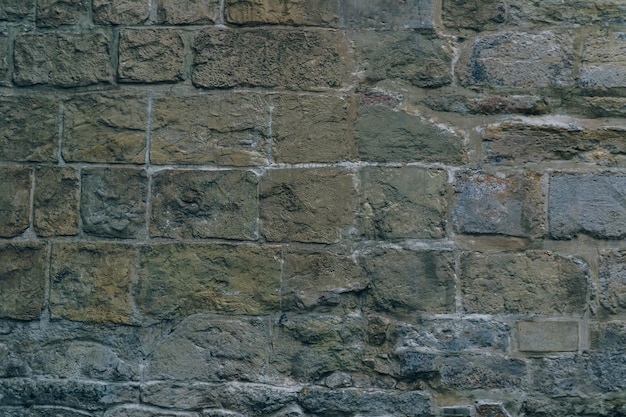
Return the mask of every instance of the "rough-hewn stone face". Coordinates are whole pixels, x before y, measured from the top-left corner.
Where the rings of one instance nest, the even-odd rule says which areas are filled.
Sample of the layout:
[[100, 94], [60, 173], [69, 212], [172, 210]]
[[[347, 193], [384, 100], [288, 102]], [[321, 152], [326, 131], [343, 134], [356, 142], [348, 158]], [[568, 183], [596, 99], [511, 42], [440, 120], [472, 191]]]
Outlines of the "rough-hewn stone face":
[[565, 351], [574, 351], [578, 350], [578, 323], [570, 321], [551, 321], [547, 322], [522, 322], [518, 323], [519, 350], [523, 351], [540, 352]]
[[0, 5], [0, 20], [6, 21], [17, 20], [24, 18], [32, 12], [34, 8], [34, 4], [32, 1], [16, 0], [5, 0]]
[[142, 0], [93, 0], [93, 18], [96, 23], [103, 24], [111, 24], [115, 25], [122, 24], [140, 24], [145, 23], [149, 15], [149, 3]]
[[37, 24], [41, 26], [56, 26], [82, 23], [86, 22], [90, 3], [86, 0], [37, 0], [36, 16]]
[[331, 0], [316, 0], [304, 2], [296, 0], [283, 1], [279, 0], [226, 0], [225, 18], [227, 22], [240, 25], [247, 24], [273, 24], [319, 26], [336, 26], [338, 21], [337, 6], [338, 2]]
[[422, 0], [411, 0], [407, 1], [397, 0], [376, 0], [368, 1], [350, 0], [340, 1], [340, 8], [342, 25], [351, 28], [371, 28], [390, 29], [394, 28], [413, 29], [424, 29], [429, 30], [434, 28], [433, 13], [434, 6], [433, 2]]
[[2, 188], [0, 188], [0, 237], [14, 237], [22, 233], [29, 227], [30, 217], [30, 197], [32, 186], [32, 170], [25, 168], [0, 168], [0, 184], [2, 184]]
[[604, 90], [614, 88], [626, 88], [626, 66], [624, 63], [626, 60], [626, 32], [612, 32], [608, 34], [602, 32], [596, 33], [586, 39], [584, 52], [579, 82], [582, 87], [597, 90]]
[[625, 254], [621, 251], [608, 251], [602, 254], [600, 269], [600, 305], [610, 313], [617, 313], [626, 310], [626, 259]]
[[164, 24], [203, 24], [216, 22], [220, 15], [220, 0], [206, 0], [202, 1], [194, 0], [158, 0], [157, 5], [157, 10], [158, 22]]
[[4, 80], [6, 78], [6, 74], [8, 69], [8, 59], [7, 61], [8, 53], [8, 37], [4, 34], [0, 34], [0, 80]]
[[40, 236], [76, 235], [78, 231], [79, 178], [78, 172], [75, 168], [55, 167], [39, 167], [35, 173], [36, 181], [34, 203], [34, 226], [36, 233]]

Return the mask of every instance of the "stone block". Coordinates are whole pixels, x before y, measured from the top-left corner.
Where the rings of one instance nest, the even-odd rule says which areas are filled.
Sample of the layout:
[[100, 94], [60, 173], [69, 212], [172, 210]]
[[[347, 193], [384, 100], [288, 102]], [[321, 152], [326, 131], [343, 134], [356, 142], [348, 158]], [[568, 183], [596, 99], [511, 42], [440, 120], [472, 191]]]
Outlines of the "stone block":
[[52, 247], [51, 268], [50, 309], [52, 318], [58, 318], [99, 323], [108, 323], [131, 324], [131, 283], [135, 274], [134, 259], [135, 255], [132, 246], [113, 243], [82, 243], [54, 243]]
[[30, 0], [4, 0], [0, 5], [0, 21], [13, 21], [22, 19], [29, 16], [33, 11], [35, 7], [34, 1]]
[[359, 157], [364, 161], [385, 162], [437, 162], [445, 164], [461, 164], [465, 158], [464, 139], [449, 129], [434, 124], [419, 116], [414, 116], [401, 110], [394, 110], [376, 105], [362, 105], [358, 112], [354, 128]]
[[355, 57], [361, 77], [370, 83], [388, 79], [403, 80], [417, 87], [430, 88], [440, 87], [451, 83], [451, 73], [452, 50], [445, 40], [436, 36], [424, 35], [412, 32], [385, 32], [362, 31], [354, 33]]
[[553, 314], [558, 313], [581, 313], [585, 311], [589, 294], [588, 274], [587, 266], [577, 259], [565, 257], [546, 251], [528, 251], [524, 253], [510, 253], [506, 252], [496, 253], [462, 253], [460, 261], [460, 277], [464, 310], [469, 313], [487, 314], [512, 313]]
[[619, 320], [620, 321], [598, 322], [592, 322], [590, 328], [590, 348], [595, 351], [605, 354], [622, 355], [626, 352], [626, 322]]
[[411, 0], [407, 1], [397, 0], [343, 0], [340, 2], [340, 9], [342, 26], [352, 28], [399, 29], [410, 29], [433, 30], [434, 26], [433, 16], [434, 2], [430, 0]]
[[0, 81], [5, 80], [8, 68], [8, 60], [7, 62], [8, 54], [8, 49], [9, 43], [8, 36], [4, 34], [0, 33]]
[[75, 87], [112, 82], [112, 72], [110, 66], [110, 54], [107, 37], [98, 33], [85, 34], [63, 33], [35, 33], [33, 34], [21, 34], [16, 37], [14, 48], [14, 65], [15, 69], [13, 80], [18, 86], [26, 86], [43, 84], [58, 87]]
[[624, 199], [626, 192], [626, 176], [619, 174], [577, 174], [557, 173], [551, 176], [548, 214], [550, 223], [550, 235], [556, 239], [570, 239], [580, 234], [586, 234], [600, 238], [609, 239], [620, 239], [626, 236], [626, 203]]
[[231, 166], [253, 166], [267, 164], [269, 148], [270, 104], [265, 96], [252, 93], [233, 93], [227, 92], [222, 94], [195, 96], [183, 96], [167, 95], [155, 97], [153, 105], [150, 160], [154, 164], [169, 164], [173, 163], [192, 164], [211, 164]]
[[509, 358], [498, 355], [485, 356], [468, 355], [466, 356], [445, 356], [440, 359], [439, 369], [442, 386], [448, 389], [458, 390], [511, 389], [525, 389], [527, 385], [528, 365], [522, 360]]
[[500, 27], [506, 20], [506, 5], [504, 0], [484, 0], [478, 1], [456, 0], [443, 0], [442, 7], [442, 18], [444, 26], [449, 29], [467, 29], [475, 31], [488, 30], [494, 30]]
[[193, 84], [199, 87], [212, 88], [249, 87], [264, 87], [268, 88], [280, 86], [289, 89], [306, 89], [343, 86], [347, 75], [346, 52], [347, 44], [339, 32], [324, 32], [258, 29], [243, 31], [206, 29], [200, 32], [195, 38], [194, 46], [195, 54], [193, 66]]
[[[604, 31], [586, 37], [579, 78], [579, 85], [584, 88], [596, 91], [601, 91], [616, 88], [626, 88], [626, 32], [613, 32], [607, 33]], [[626, 5], [623, 8], [626, 14]]]
[[125, 29], [120, 32], [118, 78], [120, 82], [138, 82], [142, 83], [175, 82], [183, 79], [184, 45], [182, 32], [176, 30], [159, 28], [161, 29]]
[[436, 92], [439, 94], [426, 97], [422, 102], [432, 110], [458, 113], [463, 114], [512, 114], [539, 115], [551, 112], [550, 106], [544, 98], [540, 96], [530, 95], [501, 95], [491, 94], [472, 97], [456, 94], [441, 94], [441, 92]]
[[318, 95], [280, 95], [272, 98], [272, 153], [275, 160], [280, 163], [314, 163], [337, 162], [355, 159], [356, 147], [351, 129], [352, 121], [353, 104], [349, 98], [344, 96]]
[[36, 22], [38, 26], [47, 27], [57, 27], [63, 25], [86, 24], [88, 20], [88, 16], [90, 5], [88, 0], [37, 0], [36, 17]]
[[81, 218], [84, 232], [91, 235], [103, 237], [124, 238], [124, 239], [142, 237], [146, 235], [146, 215], [147, 177], [144, 170], [129, 168], [92, 168], [82, 170]]
[[0, 237], [8, 238], [17, 236], [26, 231], [30, 224], [30, 216], [31, 210], [30, 197], [32, 186], [32, 180], [33, 174], [31, 169], [20, 167], [4, 167], [0, 169], [0, 183], [2, 186], [0, 189]]
[[269, 171], [261, 178], [260, 191], [261, 232], [268, 241], [291, 241], [328, 243], [337, 242], [341, 239], [343, 232], [353, 224], [356, 207], [356, 197], [352, 177], [349, 172], [338, 169], [282, 169]]
[[204, 24], [217, 22], [220, 16], [220, 0], [206, 0], [202, 1], [190, 0], [158, 0], [157, 7], [157, 17], [158, 23], [163, 24], [183, 25], [186, 24]]
[[5, 242], [0, 245], [0, 317], [21, 320], [33, 320], [39, 318], [44, 304], [47, 269], [48, 249], [46, 243], [37, 243], [17, 242], [11, 243]]
[[578, 334], [578, 323], [574, 321], [559, 321], [529, 322], [523, 321], [517, 323], [519, 348], [520, 351], [535, 352], [572, 352], [578, 350], [579, 335]]
[[573, 85], [573, 67], [574, 63], [572, 39], [568, 36], [549, 31], [544, 31], [539, 33], [517, 32], [505, 32], [492, 34], [481, 37], [472, 42], [468, 42], [461, 47], [459, 62], [456, 66], [456, 74], [463, 86], [481, 86], [519, 88], [539, 88], [543, 87], [564, 88]]
[[93, 18], [95, 23], [100, 24], [122, 25], [127, 24], [143, 24], [148, 20], [149, 14], [149, 3], [143, 0], [93, 0]]
[[446, 194], [447, 190], [447, 172], [440, 170], [434, 170], [415, 167], [389, 168], [372, 167], [362, 169], [360, 173], [361, 193], [361, 218], [360, 231], [366, 238], [375, 240], [412, 239], [429, 239], [444, 238], [446, 230], [447, 204]]
[[253, 240], [257, 237], [257, 188], [258, 180], [255, 174], [245, 171], [179, 171], [170, 170], [157, 173], [153, 178], [150, 235], [154, 237], [163, 237], [179, 239], [219, 238]]
[[528, 171], [509, 174], [495, 174], [480, 172], [466, 172], [457, 173], [455, 188], [456, 196], [456, 205], [454, 213], [454, 225], [457, 233], [481, 234], [498, 234], [524, 237], [541, 235], [545, 227], [545, 222], [543, 214], [543, 197], [541, 187], [541, 174]]
[[278, 311], [280, 307], [280, 278], [281, 274], [280, 251], [275, 247], [260, 247], [244, 245], [235, 246], [215, 244], [156, 244], [142, 248], [140, 256], [139, 281], [137, 285], [136, 300], [139, 310], [145, 315], [160, 318], [189, 315], [200, 312], [215, 312], [235, 314], [264, 314]]
[[35, 97], [27, 96], [6, 96], [0, 98], [0, 113], [4, 119], [0, 125], [0, 160], [15, 162], [56, 162], [58, 146], [59, 105], [56, 101], [44, 96]]
[[29, 409], [27, 416], [30, 417], [55, 417], [59, 416], [68, 417], [87, 417], [90, 415], [85, 412], [81, 410], [77, 409], [72, 409], [67, 407], [57, 406], [34, 406]]
[[559, 0], [547, 0], [540, 2], [528, 2], [524, 0], [513, 0], [507, 2], [508, 24], [519, 26], [546, 26], [550, 25], [573, 26], [594, 26], [621, 25], [625, 24], [626, 6], [621, 0], [572, 0], [565, 3]]
[[283, 25], [336, 27], [338, 23], [338, 2], [333, 0], [316, 0], [303, 2], [296, 0], [226, 0], [225, 9], [225, 18], [228, 23], [239, 25], [249, 25], [270, 24]]
[[599, 279], [600, 277], [600, 305], [608, 312], [613, 314], [626, 311], [626, 253], [622, 251], [605, 251], [601, 253]]
[[79, 178], [78, 171], [73, 168], [57, 167], [39, 167], [36, 171], [34, 206], [34, 226], [36, 233], [40, 236], [69, 236], [78, 234], [79, 188]]
[[566, 102], [568, 108], [567, 109], [570, 114], [579, 114], [586, 117], [597, 118], [609, 117], [626, 118], [626, 98], [618, 97], [601, 97], [579, 96], [575, 96]]
[[435, 251], [415, 251], [392, 249], [365, 254], [362, 260], [366, 273], [372, 279], [368, 290], [365, 294], [365, 308], [377, 311], [396, 312], [406, 312], [451, 313], [455, 311], [454, 257], [451, 252]]

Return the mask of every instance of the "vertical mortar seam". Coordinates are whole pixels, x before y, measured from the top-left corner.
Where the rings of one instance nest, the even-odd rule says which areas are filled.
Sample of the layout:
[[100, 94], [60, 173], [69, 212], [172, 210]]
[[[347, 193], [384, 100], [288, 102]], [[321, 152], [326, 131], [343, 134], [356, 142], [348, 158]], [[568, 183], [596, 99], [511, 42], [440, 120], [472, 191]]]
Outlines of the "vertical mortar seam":
[[152, 115], [153, 115], [153, 90], [148, 91], [147, 106], [146, 139], [145, 168], [147, 179], [146, 202], [145, 216], [146, 234], [146, 240], [150, 240], [150, 221], [151, 211], [152, 189], [152, 173], [150, 169], [151, 165], [150, 161], [151, 141]]

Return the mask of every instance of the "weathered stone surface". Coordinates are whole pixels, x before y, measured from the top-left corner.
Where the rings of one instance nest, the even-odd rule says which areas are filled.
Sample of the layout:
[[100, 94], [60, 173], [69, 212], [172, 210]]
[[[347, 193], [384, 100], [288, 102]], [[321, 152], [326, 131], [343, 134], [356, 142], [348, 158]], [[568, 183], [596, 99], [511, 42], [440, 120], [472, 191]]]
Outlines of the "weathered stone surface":
[[6, 74], [8, 69], [8, 63], [7, 59], [8, 55], [8, 47], [9, 43], [8, 38], [5, 34], [0, 33], [0, 82], [6, 78]]
[[541, 235], [545, 227], [545, 221], [543, 217], [543, 199], [541, 187], [541, 174], [534, 172], [526, 171], [522, 173], [504, 174], [495, 174], [479, 172], [463, 172], [457, 175], [455, 187], [456, 197], [456, 205], [454, 213], [454, 224], [457, 233], [484, 234], [499, 234], [517, 236]]
[[591, 397], [583, 396], [549, 398], [543, 395], [536, 398], [529, 398], [524, 400], [521, 405], [520, 412], [525, 415], [548, 416], [560, 417], [592, 415], [600, 417], [622, 417], [626, 416], [626, 401], [615, 393], [605, 393], [605, 395], [597, 394]]
[[188, 164], [212, 164], [234, 166], [244, 166], [261, 165], [267, 163], [270, 114], [270, 105], [265, 96], [251, 93], [225, 93], [216, 95], [188, 96], [161, 96], [154, 99], [150, 159], [155, 164], [183, 163]]
[[272, 150], [275, 161], [282, 163], [311, 163], [336, 162], [355, 159], [356, 148], [351, 130], [351, 123], [352, 103], [348, 97], [310, 95], [280, 95], [272, 98]]
[[[626, 88], [626, 32], [614, 32], [608, 33], [602, 32], [586, 37], [579, 78], [579, 83], [581, 87], [593, 90], [604, 90], [614, 88]], [[623, 8], [626, 14], [626, 5]]]
[[456, 0], [443, 0], [442, 8], [443, 12], [442, 19], [445, 27], [455, 29], [488, 30], [493, 30], [499, 27], [506, 19], [506, 6], [504, 0], [484, 0], [478, 1]]
[[0, 197], [0, 237], [14, 237], [22, 233], [29, 227], [30, 217], [30, 197], [32, 185], [32, 178], [33, 174], [31, 169], [19, 167], [4, 167], [0, 169]]
[[590, 326], [590, 348], [605, 354], [614, 354], [618, 355], [623, 354], [626, 350], [626, 322], [622, 321], [611, 321], [607, 322], [592, 322]]
[[456, 74], [462, 85], [467, 86], [516, 87], [525, 88], [550, 87], [561, 88], [573, 85], [573, 42], [570, 37], [549, 31], [544, 31], [537, 33], [513, 32], [506, 32], [487, 35], [477, 39], [472, 43], [468, 42], [462, 46], [459, 62], [456, 66]]
[[210, 88], [249, 87], [282, 87], [292, 89], [305, 89], [342, 86], [347, 73], [344, 51], [347, 47], [345, 40], [336, 32], [291, 31], [258, 29], [243, 31], [205, 29], [196, 36], [194, 44], [195, 55], [193, 69], [193, 82], [196, 86]]
[[465, 152], [462, 137], [449, 130], [436, 125], [418, 116], [413, 116], [403, 111], [398, 111], [375, 105], [362, 105], [358, 112], [354, 128], [359, 155], [362, 160], [380, 162], [410, 162], [414, 161], [425, 162], [440, 162], [446, 164], [460, 164], [465, 158]]
[[350, 28], [405, 29], [424, 29], [429, 30], [434, 29], [433, 14], [434, 3], [429, 0], [411, 0], [407, 1], [397, 0], [344, 0], [340, 2], [340, 9], [342, 26]]
[[518, 332], [519, 350], [531, 352], [572, 351], [577, 351], [579, 338], [578, 333], [578, 323], [574, 321], [555, 321], [533, 322], [526, 322], [522, 321], [517, 324]]
[[440, 170], [432, 170], [414, 167], [390, 168], [371, 167], [362, 169], [360, 173], [361, 190], [361, 233], [367, 238], [377, 240], [387, 240], [413, 238], [442, 238], [445, 234], [447, 210], [447, 203], [446, 196], [447, 172]]
[[599, 118], [600, 117], [622, 117], [626, 118], [626, 98], [618, 97], [602, 97], [574, 96], [567, 103], [569, 112], [576, 114], [577, 113], [587, 117]]
[[388, 79], [404, 80], [415, 86], [429, 88], [440, 87], [451, 83], [450, 71], [452, 58], [451, 49], [444, 39], [432, 36], [427, 36], [412, 32], [382, 32], [362, 31], [354, 34], [355, 50], [355, 57], [359, 70], [366, 81], [373, 82]]
[[524, 361], [517, 359], [510, 359], [505, 357], [493, 355], [491, 356], [481, 356], [473, 355], [456, 357], [452, 356], [442, 357], [440, 366], [441, 384], [445, 387], [451, 389], [488, 389], [507, 388], [524, 389], [527, 385], [527, 365]]
[[626, 194], [626, 176], [618, 174], [575, 174], [557, 173], [552, 176], [550, 182], [549, 211], [551, 237], [558, 239], [569, 239], [581, 233], [601, 238], [620, 239], [626, 236], [626, 204], [623, 199]]
[[559, 0], [547, 0], [540, 2], [530, 2], [523, 0], [507, 1], [508, 15], [508, 23], [512, 25], [523, 26], [570, 25], [579, 25], [584, 26], [599, 25], [603, 26], [610, 25], [623, 25], [626, 21], [626, 5], [620, 0], [572, 0], [565, 3]]
[[460, 277], [464, 308], [466, 312], [487, 314], [506, 313], [528, 313], [541, 314], [564, 313], [581, 313], [585, 310], [589, 289], [587, 268], [582, 262], [574, 258], [567, 258], [550, 252], [536, 251], [529, 251], [525, 253], [465, 253], [461, 254]]
[[131, 282], [135, 274], [134, 259], [134, 252], [131, 246], [111, 243], [56, 243], [52, 245], [50, 302], [51, 317], [100, 323], [118, 323], [131, 324]]
[[454, 280], [454, 262], [452, 253], [437, 251], [415, 251], [391, 249], [384, 251], [378, 251], [368, 254], [363, 260], [365, 270], [372, 281], [370, 288], [366, 294], [365, 307], [379, 311], [447, 313], [454, 312], [455, 285]]
[[258, 180], [255, 174], [245, 171], [180, 171], [168, 170], [156, 174], [153, 179], [150, 235], [154, 237], [183, 238], [218, 238], [252, 240], [257, 237], [257, 188]]
[[132, 404], [118, 407], [108, 410], [104, 415], [104, 417], [197, 417], [200, 415], [195, 412], [185, 412], [166, 410], [155, 407], [151, 407], [143, 405], [138, 405]]
[[147, 21], [149, 14], [149, 8], [150, 4], [142, 0], [93, 0], [93, 18], [96, 23], [101, 24], [109, 24], [113, 25], [128, 24], [142, 24]]
[[146, 315], [161, 318], [188, 315], [198, 312], [215, 312], [239, 314], [260, 314], [278, 311], [280, 304], [280, 251], [275, 247], [260, 247], [244, 245], [233, 246], [214, 244], [155, 244], [141, 249], [140, 257], [139, 280], [137, 287], [136, 300], [139, 310]]
[[53, 100], [44, 96], [35, 97], [8, 96], [0, 98], [0, 113], [4, 119], [0, 125], [0, 160], [16, 162], [51, 162], [57, 160], [58, 127], [59, 119], [59, 104]]
[[170, 29], [126, 29], [121, 31], [120, 36], [118, 78], [121, 82], [140, 82], [144, 83], [167, 82], [173, 82], [183, 80], [184, 45], [181, 31]]
[[601, 253], [600, 264], [600, 305], [609, 312], [613, 314], [626, 311], [626, 254], [622, 251], [606, 251]]
[[26, 17], [33, 12], [34, 8], [34, 2], [29, 0], [4, 0], [0, 5], [0, 20], [5, 20], [9, 21], [14, 20], [18, 20]]
[[34, 406], [29, 409], [28, 417], [55, 417], [59, 416], [68, 417], [91, 417], [91, 414], [81, 410], [66, 408], [68, 407], [40, 406]]
[[78, 171], [72, 168], [58, 167], [39, 167], [36, 171], [34, 206], [34, 226], [36, 233], [40, 236], [76, 235], [78, 231], [79, 178]]
[[84, 25], [87, 21], [90, 4], [88, 0], [37, 0], [36, 17], [37, 26], [51, 27], [83, 23]]
[[110, 56], [107, 37], [99, 33], [85, 34], [61, 33], [41, 33], [39, 34], [21, 34], [16, 37], [14, 49], [14, 62], [15, 70], [13, 78], [14, 82], [20, 86], [43, 84], [60, 87], [73, 87], [84, 86], [101, 83], [107, 83], [111, 81]]
[[289, 241], [330, 243], [339, 241], [344, 230], [352, 225], [356, 206], [356, 197], [352, 177], [348, 172], [337, 169], [281, 169], [268, 171], [261, 180], [260, 191], [261, 232], [269, 241]]
[[157, 9], [158, 22], [162, 24], [199, 24], [214, 23], [219, 19], [220, 13], [220, 0], [205, 0], [201, 1], [193, 0], [158, 0]]
[[226, 0], [225, 11], [225, 18], [227, 22], [239, 25], [263, 24], [319, 26], [338, 26], [338, 15], [337, 10], [338, 2], [333, 0], [316, 0], [303, 2], [298, 0]]
[[453, 94], [446, 95], [439, 94], [429, 96], [422, 101], [433, 110], [466, 114], [508, 114], [515, 113], [527, 115], [536, 115], [545, 114], [550, 111], [549, 105], [544, 98], [538, 96], [528, 95], [483, 95], [475, 97], [468, 97], [463, 95]]
[[48, 249], [45, 243], [30, 243], [20, 242], [10, 243], [0, 243], [0, 317], [22, 320], [33, 320], [40, 316], [44, 303], [47, 268]]

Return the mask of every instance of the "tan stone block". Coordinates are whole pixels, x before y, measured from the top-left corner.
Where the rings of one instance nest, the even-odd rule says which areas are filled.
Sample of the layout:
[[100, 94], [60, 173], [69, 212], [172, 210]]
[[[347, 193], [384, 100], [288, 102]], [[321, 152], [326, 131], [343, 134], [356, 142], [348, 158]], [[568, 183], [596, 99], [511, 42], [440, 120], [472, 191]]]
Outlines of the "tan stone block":
[[140, 24], [145, 23], [149, 16], [149, 10], [150, 4], [144, 0], [93, 0], [93, 17], [95, 22], [99, 24], [110, 24], [114, 25], [125, 24]]
[[78, 231], [79, 174], [74, 168], [54, 167], [39, 167], [36, 171], [36, 179], [34, 203], [34, 226], [36, 233], [40, 236], [76, 235]]
[[0, 237], [14, 237], [22, 233], [29, 227], [31, 210], [30, 199], [32, 184], [32, 170], [28, 168], [8, 167], [2, 167], [0, 171]]
[[69, 25], [83, 23], [87, 23], [90, 4], [89, 0], [37, 0], [36, 17], [37, 26], [52, 27], [56, 27], [62, 25]]
[[214, 23], [219, 19], [220, 13], [220, 0], [158, 0], [157, 9], [158, 22], [163, 24], [193, 24]]
[[336, 26], [338, 22], [338, 2], [331, 0], [310, 0], [306, 1], [294, 0], [226, 0], [225, 17], [227, 22], [239, 25], [256, 24], [297, 25], [314, 26]]

